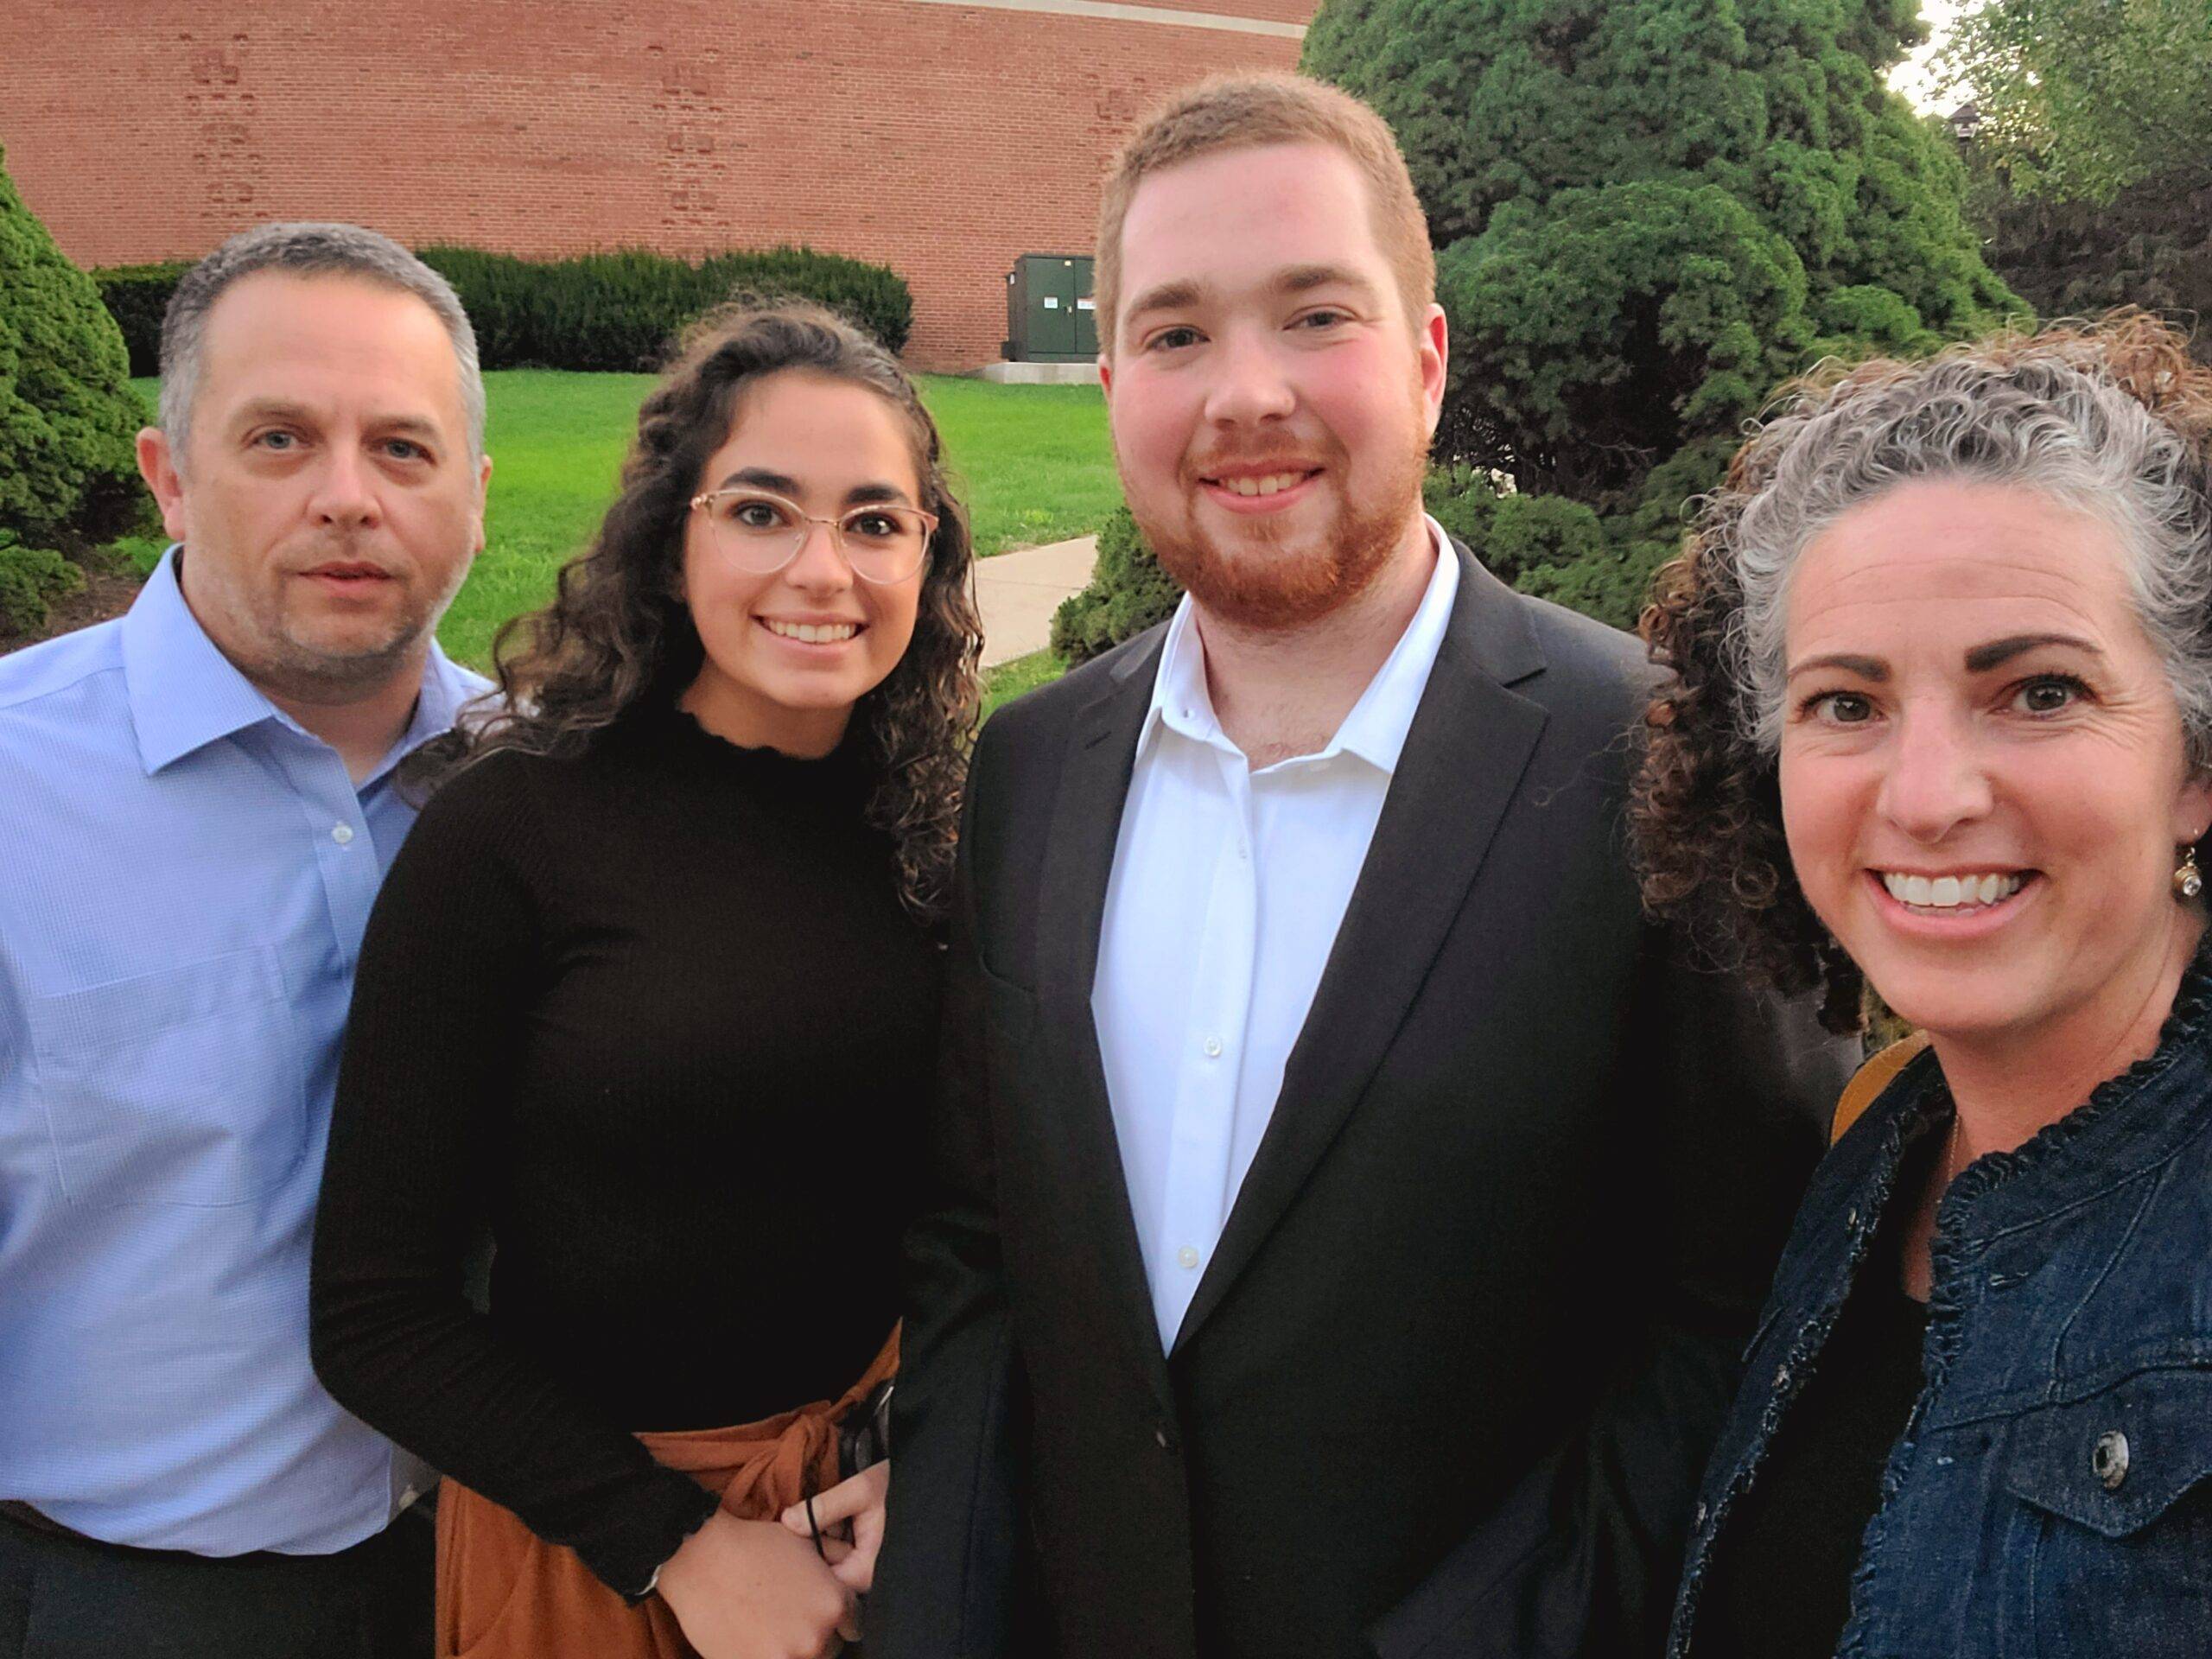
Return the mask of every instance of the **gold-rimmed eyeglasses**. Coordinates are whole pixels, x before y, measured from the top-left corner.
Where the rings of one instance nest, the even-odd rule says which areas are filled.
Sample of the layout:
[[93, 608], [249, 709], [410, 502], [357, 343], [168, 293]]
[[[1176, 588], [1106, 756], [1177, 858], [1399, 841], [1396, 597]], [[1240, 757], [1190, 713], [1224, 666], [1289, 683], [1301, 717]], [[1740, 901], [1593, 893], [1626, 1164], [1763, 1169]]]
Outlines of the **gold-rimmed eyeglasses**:
[[729, 488], [703, 493], [691, 499], [691, 508], [706, 512], [718, 546], [740, 568], [751, 574], [769, 575], [781, 569], [798, 556], [815, 524], [828, 527], [834, 546], [856, 576], [877, 584], [892, 584], [908, 579], [922, 568], [939, 518], [919, 508], [896, 503], [858, 505], [832, 518], [809, 514], [785, 497], [755, 488]]

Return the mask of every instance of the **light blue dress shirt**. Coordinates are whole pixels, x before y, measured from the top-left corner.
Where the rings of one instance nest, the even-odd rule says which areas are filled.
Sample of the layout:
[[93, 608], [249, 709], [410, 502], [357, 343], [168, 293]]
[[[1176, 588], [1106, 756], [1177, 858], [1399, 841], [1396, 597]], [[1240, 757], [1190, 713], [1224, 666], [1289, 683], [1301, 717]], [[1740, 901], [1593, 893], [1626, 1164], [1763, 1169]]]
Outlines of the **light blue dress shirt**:
[[64, 1525], [110, 1541], [212, 1554], [334, 1552], [380, 1531], [423, 1474], [419, 1465], [334, 1404], [312, 1375], [307, 1329], [309, 1245], [341, 1038], [360, 941], [380, 880], [416, 816], [390, 775], [403, 754], [445, 729], [483, 683], [432, 651], [414, 716], [402, 741], [357, 789], [337, 753], [283, 714], [217, 651], [182, 599], [172, 548], [125, 617], [0, 658], [0, 1497], [24, 1501]]

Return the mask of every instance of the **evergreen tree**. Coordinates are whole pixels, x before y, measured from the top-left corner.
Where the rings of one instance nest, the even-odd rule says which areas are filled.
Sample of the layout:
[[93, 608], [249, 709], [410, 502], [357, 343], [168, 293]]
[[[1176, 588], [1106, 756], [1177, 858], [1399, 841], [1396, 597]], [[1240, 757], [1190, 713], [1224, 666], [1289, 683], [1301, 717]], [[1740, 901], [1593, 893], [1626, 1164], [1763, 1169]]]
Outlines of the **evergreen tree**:
[[128, 358], [122, 336], [92, 281], [68, 260], [20, 198], [4, 168], [4, 153], [0, 151], [0, 531], [14, 532], [26, 544], [61, 544], [106, 539], [136, 517], [141, 505], [134, 456], [134, 435], [144, 421], [144, 410], [127, 380]]
[[1397, 132], [1439, 248], [1439, 295], [1452, 319], [1453, 361], [1440, 450], [1530, 495], [1564, 497], [1599, 520], [1606, 547], [1595, 555], [1580, 514], [1527, 519], [1577, 530], [1554, 537], [1565, 561], [1529, 565], [1520, 580], [1623, 625], [1633, 620], [1649, 571], [1675, 549], [1683, 500], [1715, 483], [1742, 430], [1778, 381], [1825, 354], [1919, 351], [1989, 329], [2025, 308], [1984, 264], [1961, 208], [1965, 174], [1948, 143], [1885, 86], [1882, 75], [1920, 35], [1916, 0], [1325, 0], [1306, 37], [1304, 67], [1368, 100]]

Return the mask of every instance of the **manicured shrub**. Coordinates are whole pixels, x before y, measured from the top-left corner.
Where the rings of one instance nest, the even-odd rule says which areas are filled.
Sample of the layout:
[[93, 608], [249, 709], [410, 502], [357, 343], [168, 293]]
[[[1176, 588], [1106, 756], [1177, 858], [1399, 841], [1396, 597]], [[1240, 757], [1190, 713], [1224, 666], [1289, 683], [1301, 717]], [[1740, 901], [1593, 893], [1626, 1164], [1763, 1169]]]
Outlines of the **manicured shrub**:
[[1126, 506], [1116, 510], [1099, 533], [1097, 557], [1090, 585], [1064, 601], [1054, 614], [1050, 635], [1052, 647], [1071, 666], [1087, 661], [1172, 615], [1183, 590], [1159, 565]]
[[137, 378], [158, 375], [162, 327], [168, 303], [181, 278], [194, 262], [177, 260], [160, 263], [92, 269], [88, 273], [99, 287], [102, 301], [120, 327], [129, 354], [130, 373]]
[[91, 278], [69, 262], [22, 201], [0, 164], [0, 529], [42, 545], [56, 538], [103, 539], [122, 529], [143, 507], [134, 459], [134, 439], [144, 413], [127, 379], [128, 359], [122, 336]]
[[717, 255], [702, 263], [701, 275], [714, 292], [714, 303], [732, 294], [786, 295], [812, 299], [850, 319], [894, 353], [902, 351], [912, 327], [912, 295], [905, 281], [887, 267], [801, 248], [781, 247], [770, 250]]
[[52, 602], [82, 588], [84, 571], [60, 553], [49, 549], [22, 545], [13, 531], [0, 530], [0, 635], [30, 632], [46, 624]]
[[452, 282], [476, 330], [483, 367], [537, 366], [571, 370], [636, 372], [658, 367], [674, 339], [697, 316], [735, 297], [794, 297], [812, 299], [847, 315], [894, 352], [902, 349], [912, 327], [912, 297], [903, 281], [887, 269], [839, 256], [789, 248], [718, 254], [696, 264], [641, 250], [625, 250], [543, 262], [467, 248], [440, 246], [421, 250], [421, 257]]
[[1632, 627], [1653, 571], [1674, 549], [1667, 540], [1643, 542], [1616, 535], [1593, 509], [1560, 496], [1503, 493], [1489, 474], [1461, 464], [1433, 469], [1425, 486], [1425, 506], [1446, 531], [1466, 544], [1487, 569], [1520, 591], [1553, 601], [1620, 628]]
[[[534, 366], [569, 370], [633, 372], [656, 369], [683, 328], [705, 312], [737, 296], [808, 298], [847, 316], [894, 352], [902, 350], [912, 327], [912, 297], [903, 280], [887, 268], [798, 247], [728, 252], [692, 262], [639, 249], [596, 253], [556, 260], [535, 260], [467, 247], [440, 245], [422, 249], [419, 257], [453, 283], [476, 332], [482, 368]], [[168, 302], [189, 260], [95, 270], [102, 298], [124, 332], [133, 375], [158, 374], [160, 334]]]

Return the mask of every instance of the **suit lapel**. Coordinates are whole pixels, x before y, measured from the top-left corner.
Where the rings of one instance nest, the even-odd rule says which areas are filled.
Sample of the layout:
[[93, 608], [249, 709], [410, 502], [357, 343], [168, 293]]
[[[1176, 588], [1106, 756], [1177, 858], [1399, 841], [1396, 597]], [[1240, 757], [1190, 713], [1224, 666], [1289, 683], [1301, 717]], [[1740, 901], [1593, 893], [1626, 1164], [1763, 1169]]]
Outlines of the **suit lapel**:
[[1063, 1150], [1070, 1217], [1095, 1244], [1106, 1294], [1125, 1310], [1140, 1360], [1164, 1408], [1173, 1404], [1169, 1382], [1114, 1122], [1092, 1008], [1092, 994], [1107, 895], [1137, 746], [1148, 709], [1165, 636], [1164, 629], [1149, 647], [1121, 663], [1107, 689], [1078, 715], [1070, 738], [1044, 853], [1037, 951], [1042, 1046], [1054, 1057], [1048, 1089], [1036, 1108], [1052, 1120], [1051, 1141]]
[[1207, 1319], [1292, 1203], [1355, 1107], [1415, 1000], [1510, 806], [1546, 721], [1541, 709], [1506, 686], [1541, 669], [1543, 660], [1518, 599], [1454, 544], [1462, 563], [1460, 589], [1357, 884], [1286, 1071], [1274, 1111], [1175, 1340], [1179, 1350]]

